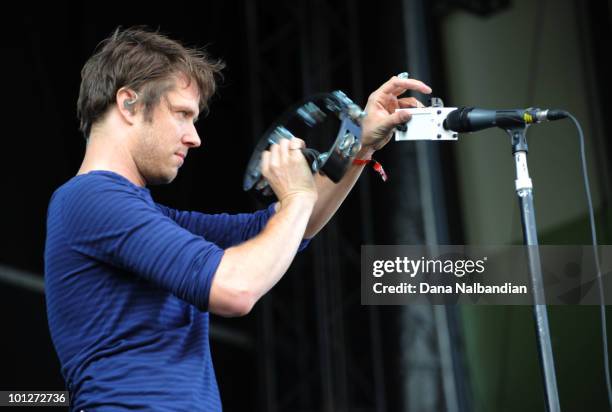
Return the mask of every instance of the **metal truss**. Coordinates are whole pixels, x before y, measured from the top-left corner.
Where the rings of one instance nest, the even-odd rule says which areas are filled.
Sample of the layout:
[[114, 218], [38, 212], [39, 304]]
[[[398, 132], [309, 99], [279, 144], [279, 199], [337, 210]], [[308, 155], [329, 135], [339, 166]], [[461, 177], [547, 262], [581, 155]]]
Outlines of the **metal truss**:
[[[304, 411], [308, 410], [345, 411], [386, 410], [377, 308], [361, 308], [359, 289], [359, 254], [343, 236], [339, 223], [333, 218], [305, 253], [297, 258], [288, 274], [263, 300], [259, 311], [260, 325], [257, 353], [259, 358], [260, 375], [261, 411]], [[293, 2], [270, 1], [245, 3], [247, 30], [251, 118], [253, 141], [257, 141], [265, 127], [290, 104], [312, 93], [342, 89], [356, 102], [363, 102], [361, 58], [357, 36], [357, 1], [298, 0]], [[362, 179], [360, 205], [362, 215], [369, 215], [369, 192], [366, 179]], [[361, 235], [366, 239], [371, 238], [372, 229], [365, 224]]]

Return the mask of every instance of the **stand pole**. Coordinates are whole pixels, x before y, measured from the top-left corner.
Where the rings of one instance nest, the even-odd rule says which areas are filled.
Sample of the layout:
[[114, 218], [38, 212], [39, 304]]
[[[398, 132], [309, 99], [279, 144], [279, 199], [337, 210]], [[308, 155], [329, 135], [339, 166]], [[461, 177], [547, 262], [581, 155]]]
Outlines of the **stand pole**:
[[538, 346], [539, 357], [543, 374], [546, 409], [549, 412], [560, 412], [560, 406], [550, 334], [544, 290], [535, 218], [535, 212], [533, 198], [533, 188], [527, 166], [527, 156], [528, 148], [526, 138], [527, 125], [507, 130], [511, 138], [513, 153], [516, 169], [516, 176], [515, 185], [520, 207], [524, 243], [527, 247], [530, 275], [534, 299], [534, 316]]

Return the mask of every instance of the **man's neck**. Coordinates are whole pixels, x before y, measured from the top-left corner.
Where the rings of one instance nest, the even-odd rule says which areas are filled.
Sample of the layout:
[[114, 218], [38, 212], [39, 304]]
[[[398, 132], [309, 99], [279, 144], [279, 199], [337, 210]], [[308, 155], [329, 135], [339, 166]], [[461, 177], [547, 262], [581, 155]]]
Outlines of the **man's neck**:
[[102, 129], [95, 132], [92, 131], [87, 143], [85, 155], [82, 163], [77, 175], [84, 174], [94, 170], [105, 170], [114, 172], [124, 177], [136, 185], [144, 187], [146, 183], [144, 179], [139, 172], [135, 163], [126, 144], [127, 138], [105, 133]]

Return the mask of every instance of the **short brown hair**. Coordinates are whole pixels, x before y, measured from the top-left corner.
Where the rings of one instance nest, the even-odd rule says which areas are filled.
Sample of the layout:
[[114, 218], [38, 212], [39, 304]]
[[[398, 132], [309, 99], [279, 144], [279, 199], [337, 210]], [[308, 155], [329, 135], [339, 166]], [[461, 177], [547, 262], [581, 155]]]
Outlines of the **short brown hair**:
[[80, 122], [80, 129], [88, 139], [93, 124], [102, 118], [110, 106], [115, 105], [116, 93], [122, 87], [129, 88], [139, 93], [139, 102], [144, 108], [145, 117], [149, 116], [162, 97], [174, 84], [174, 78], [178, 75], [185, 75], [189, 82], [196, 81], [199, 90], [200, 102], [200, 110], [205, 110], [209, 99], [215, 92], [217, 78], [224, 66], [223, 61], [213, 59], [202, 49], [188, 48], [158, 32], [151, 31], [145, 27], [135, 27], [124, 29], [118, 27], [111, 36], [101, 42], [94, 53], [85, 64], [81, 72], [81, 82], [77, 108], [77, 115]]

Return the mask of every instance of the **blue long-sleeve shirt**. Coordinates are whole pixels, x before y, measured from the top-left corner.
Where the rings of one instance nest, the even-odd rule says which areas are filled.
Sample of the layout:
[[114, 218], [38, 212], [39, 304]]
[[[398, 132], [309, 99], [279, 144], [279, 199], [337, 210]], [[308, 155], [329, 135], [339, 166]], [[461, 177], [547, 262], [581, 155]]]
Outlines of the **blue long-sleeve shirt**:
[[274, 211], [272, 207], [251, 214], [229, 215], [207, 215], [170, 209], [154, 202], [149, 191], [112, 172], [96, 171], [72, 178], [52, 195], [48, 211], [45, 256], [45, 280], [48, 320], [52, 339], [61, 364], [61, 370], [72, 398], [72, 410], [105, 410], [209, 411], [222, 410], [210, 352], [208, 334], [209, 327], [208, 300], [212, 279], [226, 248], [241, 243], [260, 232]]

